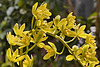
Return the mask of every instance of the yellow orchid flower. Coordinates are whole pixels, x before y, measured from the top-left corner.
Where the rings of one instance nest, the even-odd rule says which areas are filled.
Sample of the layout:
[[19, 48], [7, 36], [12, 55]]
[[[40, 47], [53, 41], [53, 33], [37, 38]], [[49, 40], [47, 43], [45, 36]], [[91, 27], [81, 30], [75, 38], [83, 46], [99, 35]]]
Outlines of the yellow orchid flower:
[[23, 55], [24, 56], [19, 56], [18, 58], [18, 49], [15, 50], [15, 53], [14, 51], [12, 55], [10, 47], [7, 51], [7, 56], [9, 60], [13, 62], [17, 62], [23, 60], [25, 56]]
[[71, 12], [67, 17], [68, 24], [67, 27], [68, 29], [72, 29], [74, 27], [75, 23], [75, 19], [76, 17], [71, 14], [74, 12]]
[[72, 55], [70, 55], [66, 56], [66, 60], [68, 61], [72, 61], [73, 59], [76, 60], [75, 56], [81, 61], [84, 66], [87, 66], [85, 65], [90, 64], [88, 66], [92, 65], [91, 64], [95, 65], [99, 63], [98, 59], [95, 57], [96, 53], [95, 49], [96, 50], [94, 47], [90, 47], [87, 43], [87, 46], [85, 43], [82, 47], [78, 48], [78, 46], [74, 45], [72, 48], [72, 50], [75, 55], [74, 57], [73, 54], [69, 51]]
[[64, 39], [65, 37], [65, 30], [67, 23], [66, 17], [65, 19], [64, 17], [61, 21], [60, 19], [60, 15], [57, 15], [53, 20], [55, 26], [54, 31], [57, 32], [58, 32], [57, 29], [58, 28], [61, 32], [60, 36]]
[[37, 34], [36, 31], [34, 29], [32, 30], [33, 38], [31, 38], [30, 42], [35, 43], [39, 48], [43, 48], [45, 44], [41, 42], [44, 41], [49, 37], [46, 37], [45, 33], [43, 31], [39, 31]]
[[[80, 53], [81, 55], [82, 52], [80, 48], [77, 47], [79, 46], [74, 45], [72, 48], [73, 53], [78, 57]], [[75, 58], [70, 51], [69, 51], [71, 54], [72, 55], [67, 55], [66, 58], [67, 61], [72, 61], [73, 59], [76, 60], [76, 58]]]
[[20, 38], [20, 39], [17, 43], [18, 46], [20, 46], [19, 49], [26, 47], [24, 46], [29, 46], [31, 38], [31, 36], [29, 35], [25, 35], [27, 34], [22, 33], [22, 38]]
[[78, 36], [76, 37], [86, 38], [87, 36], [87, 35], [84, 31], [84, 30], [86, 26], [84, 25], [82, 26], [78, 29], [75, 30], [77, 31], [73, 31], [71, 30], [66, 27], [65, 31], [65, 35], [70, 36], [68, 37], [73, 37]]
[[33, 65], [33, 58], [31, 54], [31, 60], [27, 54], [25, 57], [25, 60], [23, 62], [23, 67], [32, 67]]
[[18, 40], [19, 40], [21, 39], [16, 36], [12, 35], [11, 36], [11, 32], [8, 33], [7, 31], [7, 37], [6, 37], [8, 42], [9, 42], [10, 45], [16, 45]]
[[87, 35], [84, 31], [86, 27], [85, 25], [84, 25], [80, 27], [77, 32], [78, 37], [86, 38], [87, 36]]
[[[54, 59], [56, 57], [56, 52], [57, 52], [56, 46], [53, 43], [50, 42], [48, 42], [50, 44], [50, 46], [46, 45], [44, 47], [45, 50], [47, 51], [47, 54], [43, 58], [45, 60], [49, 59], [50, 57], [54, 56]], [[55, 56], [54, 56], [55, 55]]]
[[99, 62], [97, 58], [95, 57], [96, 53], [95, 48], [91, 48], [89, 45], [85, 45], [81, 47], [82, 52], [83, 53], [79, 55], [79, 57], [83, 64], [86, 65], [87, 63], [92, 64], [90, 63], [96, 64], [100, 63]]
[[91, 44], [95, 43], [95, 39], [94, 41], [95, 37], [96, 36], [92, 36], [91, 34], [92, 33], [88, 34], [86, 38], [85, 43]]
[[37, 34], [34, 30], [33, 35], [33, 39], [34, 37], [33, 42], [33, 43], [36, 42], [34, 43], [39, 43], [46, 40], [48, 37], [46, 37], [45, 33], [43, 31], [39, 31]]
[[73, 37], [77, 36], [77, 33], [74, 31], [69, 30], [71, 29], [66, 28], [65, 31], [64, 31], [66, 36]]
[[38, 3], [35, 3], [32, 8], [32, 13], [36, 19], [41, 19], [39, 20], [47, 19], [51, 18], [48, 16], [51, 16], [51, 12], [49, 12], [49, 10], [45, 7], [47, 7], [47, 3], [43, 4], [42, 4], [37, 8]]
[[51, 28], [51, 27], [53, 23], [53, 21], [47, 22], [48, 21], [43, 21], [41, 26], [40, 29], [46, 33], [49, 32], [49, 33], [53, 33], [55, 29], [53, 28]]
[[17, 35], [21, 36], [23, 32], [23, 31], [25, 28], [25, 22], [20, 28], [20, 30], [17, 22], [14, 26], [14, 29], [13, 29], [16, 35]]

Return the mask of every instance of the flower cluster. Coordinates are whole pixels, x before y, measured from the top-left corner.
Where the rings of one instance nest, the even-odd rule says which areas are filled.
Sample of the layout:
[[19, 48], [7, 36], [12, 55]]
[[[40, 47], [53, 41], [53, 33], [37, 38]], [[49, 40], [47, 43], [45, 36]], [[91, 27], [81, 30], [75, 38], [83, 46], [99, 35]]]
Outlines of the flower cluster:
[[[32, 67], [33, 63], [33, 58], [31, 54], [31, 58], [29, 57], [28, 52], [34, 48], [36, 46], [38, 46], [40, 48], [44, 48], [47, 52], [47, 54], [42, 58], [45, 60], [49, 59], [50, 57], [54, 56], [54, 58], [55, 58], [57, 54], [62, 54], [65, 48], [66, 47], [71, 54], [66, 57], [66, 60], [69, 61], [73, 60], [73, 59], [77, 61], [83, 66], [89, 67], [93, 67], [100, 62], [98, 60], [95, 56], [96, 55], [96, 51], [95, 51], [97, 48], [95, 42], [95, 37], [90, 34], [86, 34], [84, 30], [85, 30], [86, 26], [87, 25], [82, 25], [82, 27], [79, 23], [78, 26], [75, 22], [75, 19], [76, 17], [72, 15], [72, 11], [66, 18], [61, 19], [60, 15], [57, 15], [52, 21], [48, 22], [47, 23], [46, 19], [50, 19], [51, 14], [52, 13], [48, 11], [50, 10], [46, 8], [47, 6], [48, 5], [43, 3], [38, 7], [37, 8], [38, 4], [39, 3], [35, 3], [32, 8], [32, 12], [33, 16], [31, 24], [31, 30], [29, 31], [24, 31], [25, 27], [25, 24], [19, 27], [17, 23], [14, 26], [14, 31], [15, 35], [12, 35], [11, 32], [8, 32], [7, 35], [7, 40], [10, 45], [10, 49], [9, 47], [7, 51], [7, 56], [9, 60], [13, 63], [17, 62], [18, 65], [25, 67]], [[46, 45], [42, 42], [45, 41], [48, 37], [47, 35], [51, 36], [59, 40], [63, 44], [63, 48], [61, 52], [62, 53], [57, 52], [57, 49], [54, 43], [50, 42], [47, 43], [50, 45]], [[76, 45], [73, 46], [72, 49], [69, 47], [68, 43], [69, 43], [75, 40], [77, 37], [79, 41], [81, 37], [82, 38], [85, 39], [85, 43], [80, 47], [79, 47]], [[66, 36], [68, 37], [72, 37], [74, 39], [67, 41], [65, 41]], [[18, 47], [14, 52], [13, 50], [12, 46], [16, 46]], [[34, 44], [29, 48], [30, 43]], [[24, 52], [23, 49], [26, 48], [26, 49]], [[33, 24], [34, 22], [34, 26]]]

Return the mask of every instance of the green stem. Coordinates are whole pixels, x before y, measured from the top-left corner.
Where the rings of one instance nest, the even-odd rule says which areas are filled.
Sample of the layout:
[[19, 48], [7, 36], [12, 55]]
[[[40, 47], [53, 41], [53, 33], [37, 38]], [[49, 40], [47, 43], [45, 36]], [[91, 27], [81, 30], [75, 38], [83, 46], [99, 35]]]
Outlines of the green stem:
[[[23, 48], [21, 48], [20, 51], [20, 56], [24, 55], [23, 54]], [[20, 67], [23, 67], [23, 61], [24, 60], [20, 61]]]
[[32, 50], [36, 45], [35, 43], [28, 51]]
[[28, 50], [28, 51], [32, 50], [36, 45], [36, 43], [29, 49]]
[[10, 47], [11, 51], [13, 54], [12, 46], [11, 44]]
[[31, 25], [31, 29], [33, 29], [33, 26], [34, 16], [32, 18]]
[[36, 46], [36, 42], [34, 45], [25, 52], [22, 54], [25, 54], [31, 50]]
[[65, 46], [63, 46], [63, 48], [61, 52], [59, 53], [60, 52], [55, 52], [60, 55], [61, 54], [63, 53]]
[[28, 45], [26, 48], [26, 56], [28, 52]]
[[83, 67], [85, 66], [82, 64], [82, 63], [77, 57], [69, 46], [63, 39], [56, 35], [50, 33], [46, 33], [49, 35], [54, 37], [60, 41], [60, 43], [61, 41], [63, 45], [67, 47], [67, 48], [77, 60], [81, 65]]
[[12, 62], [12, 67], [14, 67], [14, 62]]
[[69, 43], [75, 40], [76, 36], [71, 40], [66, 42], [67, 43]]

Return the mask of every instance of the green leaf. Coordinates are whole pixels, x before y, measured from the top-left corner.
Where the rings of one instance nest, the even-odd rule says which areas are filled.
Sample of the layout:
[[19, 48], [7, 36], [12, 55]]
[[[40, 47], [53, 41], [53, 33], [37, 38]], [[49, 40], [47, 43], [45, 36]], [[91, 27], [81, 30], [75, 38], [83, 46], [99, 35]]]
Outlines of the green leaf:
[[97, 14], [97, 12], [95, 12], [91, 14], [88, 18], [88, 20], [94, 18], [96, 18]]
[[22, 7], [24, 3], [24, 0], [19, 0], [18, 5], [20, 7]]

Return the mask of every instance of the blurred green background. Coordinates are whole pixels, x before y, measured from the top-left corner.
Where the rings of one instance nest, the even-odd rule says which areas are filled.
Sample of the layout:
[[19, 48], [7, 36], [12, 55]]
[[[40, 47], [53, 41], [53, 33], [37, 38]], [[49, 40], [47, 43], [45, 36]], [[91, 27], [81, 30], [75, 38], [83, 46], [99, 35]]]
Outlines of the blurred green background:
[[[10, 31], [14, 34], [13, 29], [15, 23], [17, 23], [21, 26], [24, 22], [26, 25], [24, 26], [26, 26], [25, 30], [30, 30], [31, 26], [32, 12], [32, 7], [34, 3], [38, 2], [39, 4], [39, 5], [44, 2], [48, 4], [47, 8], [49, 9], [52, 14], [51, 18], [47, 21], [51, 21], [56, 15], [61, 15], [62, 18], [67, 17], [67, 15], [71, 12], [73, 12], [73, 16], [74, 14], [76, 17], [76, 23], [80, 23], [81, 25], [85, 24], [87, 26], [85, 32], [88, 33], [92, 32], [92, 35], [96, 36], [96, 25], [95, 27], [97, 14], [96, 8], [98, 3], [97, 0], [0, 0], [0, 67], [11, 67], [11, 62], [7, 59], [6, 55], [6, 51], [8, 47], [9, 49], [9, 45], [6, 39], [6, 34], [9, 30]], [[65, 49], [64, 53], [61, 55], [57, 55], [57, 56], [54, 60], [53, 57], [48, 60], [44, 61], [43, 58], [43, 57], [45, 54], [46, 53], [44, 49], [39, 49], [37, 46], [36, 48], [29, 52], [29, 56], [30, 55], [32, 54], [34, 58], [34, 63], [33, 67], [79, 67], [81, 66], [77, 63], [79, 62], [73, 61], [69, 62], [65, 60], [66, 57], [69, 53], [67, 49]], [[59, 41], [52, 37], [50, 37], [49, 36], [48, 41], [51, 41], [55, 43], [57, 47], [58, 51], [61, 51], [62, 47], [62, 45]], [[82, 40], [81, 38], [79, 42], [77, 39], [74, 42], [69, 44], [71, 46], [76, 45], [81, 46], [84, 42], [83, 38]], [[68, 38], [68, 37], [64, 40], [69, 40], [72, 38]], [[100, 36], [97, 42], [97, 44], [99, 44], [100, 45], [98, 42], [100, 38]], [[15, 66], [16, 67], [18, 67], [16, 63]], [[96, 50], [100, 51], [99, 48]], [[47, 44], [47, 41], [44, 43]], [[98, 55], [97, 57], [99, 58]], [[99, 8], [100, 10], [100, 7]], [[100, 11], [99, 12], [100, 14]]]

